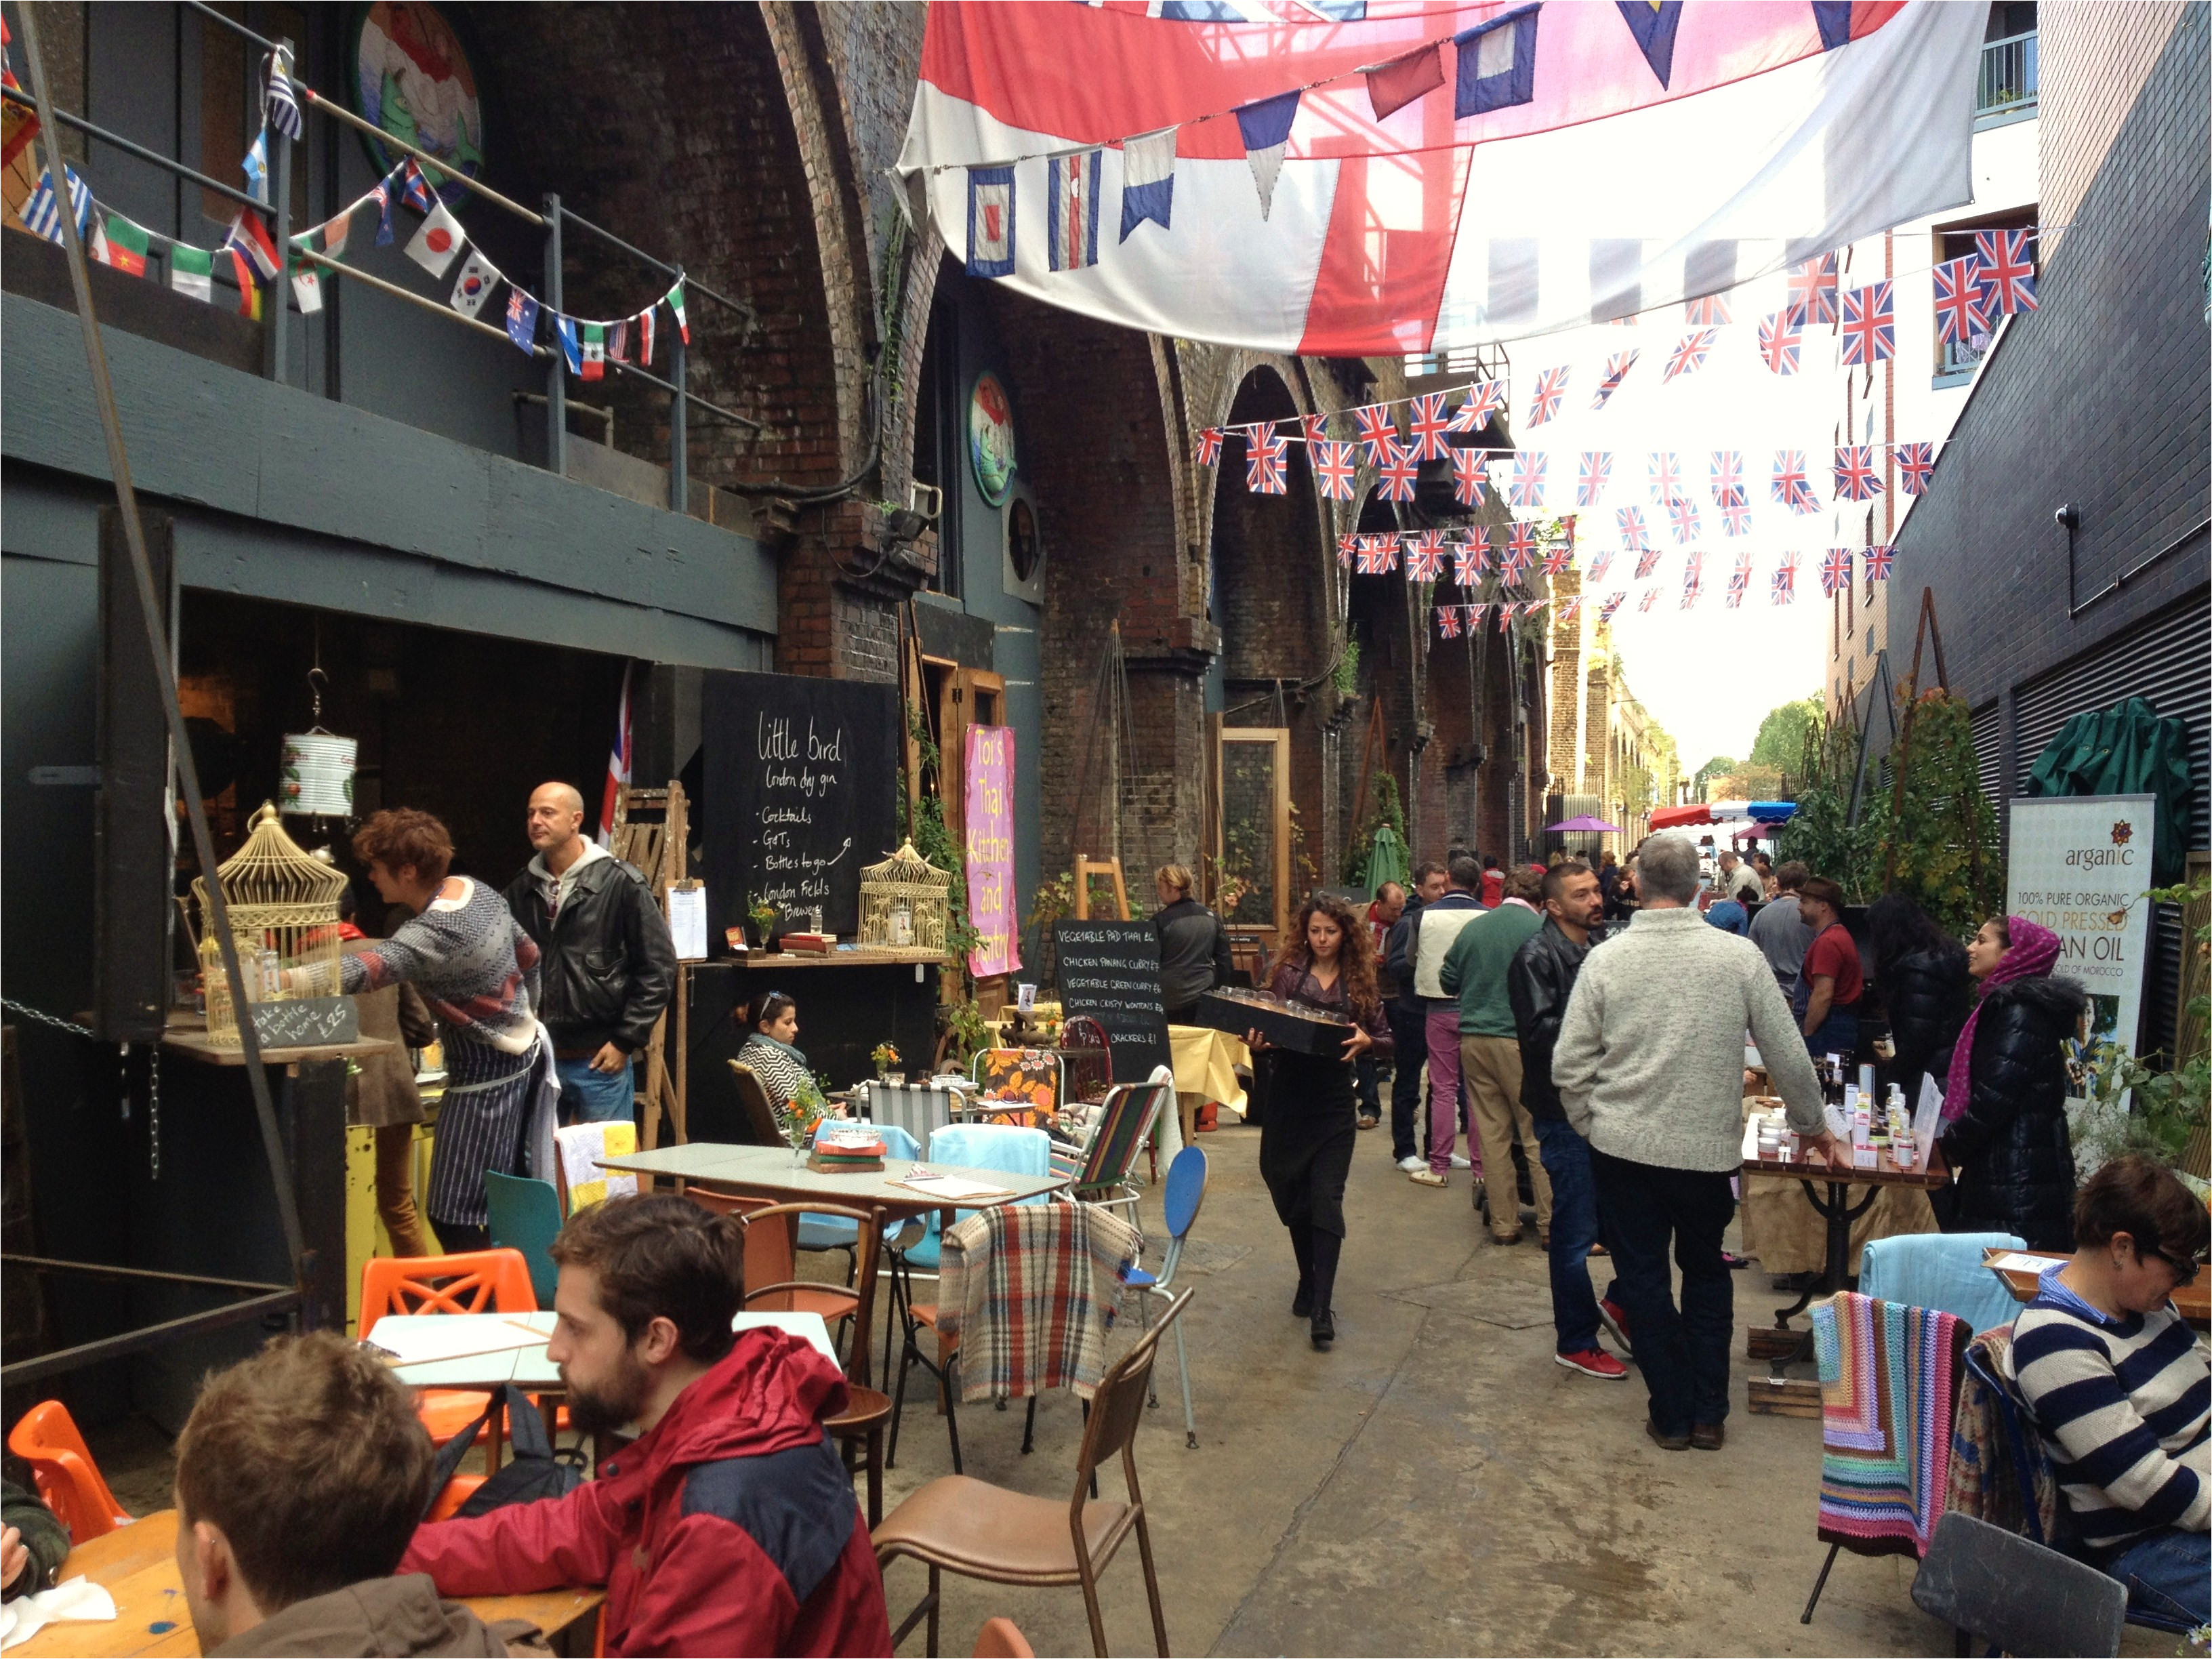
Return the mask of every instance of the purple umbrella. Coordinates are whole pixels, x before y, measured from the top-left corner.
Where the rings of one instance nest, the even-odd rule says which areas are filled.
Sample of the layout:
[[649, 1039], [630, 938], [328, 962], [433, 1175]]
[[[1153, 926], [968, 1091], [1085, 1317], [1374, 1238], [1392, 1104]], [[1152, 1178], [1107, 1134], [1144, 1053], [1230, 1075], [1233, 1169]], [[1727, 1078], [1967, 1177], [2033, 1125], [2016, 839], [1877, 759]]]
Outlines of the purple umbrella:
[[1622, 833], [1618, 827], [1589, 815], [1584, 814], [1547, 827], [1547, 832], [1599, 833]]

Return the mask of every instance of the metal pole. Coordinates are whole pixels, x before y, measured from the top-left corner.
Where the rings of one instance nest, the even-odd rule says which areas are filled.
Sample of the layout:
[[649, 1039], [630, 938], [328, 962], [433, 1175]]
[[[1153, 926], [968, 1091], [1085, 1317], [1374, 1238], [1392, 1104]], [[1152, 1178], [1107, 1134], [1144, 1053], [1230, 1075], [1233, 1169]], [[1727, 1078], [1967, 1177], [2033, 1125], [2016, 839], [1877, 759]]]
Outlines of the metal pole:
[[[682, 514], [688, 511], [687, 348], [681, 327], [671, 327], [671, 381], [678, 394], [672, 398], [670, 416], [669, 504], [671, 511]], [[676, 277], [678, 283], [684, 281], [680, 268]]]
[[[170, 662], [166, 632], [155, 592], [144, 531], [131, 474], [110, 374], [90, 292], [83, 243], [70, 205], [49, 83], [44, 73], [33, 7], [19, 11], [27, 60], [40, 116], [40, 149], [44, 149], [65, 203], [60, 217], [95, 402], [100, 418], [150, 655], [154, 660], [179, 783], [184, 795], [197, 854], [207, 882], [213, 927], [234, 1008], [248, 1009], [243, 975], [231, 929], [198, 774]], [[257, 1032], [250, 1018], [240, 1023], [242, 1055], [295, 1279], [303, 1274], [304, 1240], [282, 1135], [272, 1103]]]
[[[264, 321], [264, 372], [268, 379], [283, 383], [287, 378], [287, 343], [292, 261], [289, 215], [293, 145], [289, 136], [270, 128], [274, 153], [269, 159], [272, 193], [270, 228], [280, 265], [272, 283], [273, 292]], [[276, 50], [289, 57], [290, 40], [280, 40]]]
[[[565, 354], [556, 337], [547, 377], [548, 436], [547, 467], [558, 476], [566, 477]], [[562, 252], [560, 198], [550, 191], [544, 196], [544, 219], [547, 234], [544, 258], [545, 305], [556, 314], [548, 324], [555, 322], [562, 303]]]

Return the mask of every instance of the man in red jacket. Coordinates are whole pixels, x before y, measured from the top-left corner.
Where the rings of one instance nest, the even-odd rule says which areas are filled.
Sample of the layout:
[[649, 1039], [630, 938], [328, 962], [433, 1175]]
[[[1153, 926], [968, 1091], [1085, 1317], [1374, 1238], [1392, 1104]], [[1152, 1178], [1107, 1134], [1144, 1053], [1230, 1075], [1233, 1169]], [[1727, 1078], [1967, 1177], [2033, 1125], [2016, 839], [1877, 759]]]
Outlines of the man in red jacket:
[[429, 1574], [444, 1595], [520, 1594], [571, 1583], [607, 1586], [606, 1651], [614, 1655], [890, 1655], [886, 1601], [868, 1533], [837, 1452], [821, 1425], [848, 1400], [842, 1374], [807, 1342], [775, 1329], [732, 1334], [743, 1291], [742, 1226], [676, 1197], [641, 1195], [606, 1200], [573, 1218], [550, 1247], [560, 1269], [550, 1356], [560, 1368], [575, 1425], [588, 1431], [636, 1425], [642, 1437], [603, 1466], [599, 1477], [565, 1497], [420, 1527], [399, 1571]]

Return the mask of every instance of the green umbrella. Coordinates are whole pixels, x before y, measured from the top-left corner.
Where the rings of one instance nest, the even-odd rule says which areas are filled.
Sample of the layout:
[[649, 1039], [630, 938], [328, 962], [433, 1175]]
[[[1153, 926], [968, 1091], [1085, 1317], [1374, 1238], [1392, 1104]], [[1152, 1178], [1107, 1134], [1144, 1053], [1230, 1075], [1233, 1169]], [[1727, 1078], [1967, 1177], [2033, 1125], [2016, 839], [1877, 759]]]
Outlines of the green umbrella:
[[1395, 881], [1402, 884], [1407, 881], [1410, 866], [1405, 842], [1389, 824], [1378, 825], [1373, 837], [1367, 865], [1365, 884], [1371, 896], [1378, 893], [1384, 882]]

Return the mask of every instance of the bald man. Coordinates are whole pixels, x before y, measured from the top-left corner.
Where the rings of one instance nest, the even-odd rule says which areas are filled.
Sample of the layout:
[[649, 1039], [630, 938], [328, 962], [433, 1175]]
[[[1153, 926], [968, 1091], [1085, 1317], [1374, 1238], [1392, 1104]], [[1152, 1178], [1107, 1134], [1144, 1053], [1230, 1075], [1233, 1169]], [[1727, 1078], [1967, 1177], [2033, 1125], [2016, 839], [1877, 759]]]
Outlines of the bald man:
[[583, 834], [584, 803], [577, 789], [556, 781], [542, 785], [530, 797], [526, 832], [537, 854], [504, 891], [514, 916], [542, 951], [540, 1017], [552, 1036], [564, 1121], [603, 1121], [631, 1118], [634, 1110], [633, 1056], [646, 1044], [677, 983], [676, 955], [668, 927], [641, 872], [611, 855]]

